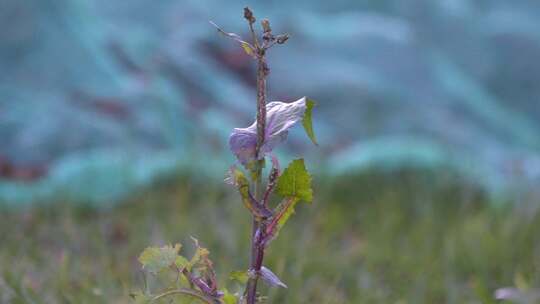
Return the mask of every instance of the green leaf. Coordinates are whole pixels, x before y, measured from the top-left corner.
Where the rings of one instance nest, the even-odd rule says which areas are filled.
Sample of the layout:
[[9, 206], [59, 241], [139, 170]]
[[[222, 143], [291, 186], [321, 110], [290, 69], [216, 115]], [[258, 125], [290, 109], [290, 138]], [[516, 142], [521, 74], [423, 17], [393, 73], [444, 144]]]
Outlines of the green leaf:
[[229, 278], [242, 284], [246, 284], [249, 278], [248, 272], [246, 271], [233, 271], [229, 274]]
[[311, 185], [311, 177], [305, 167], [304, 160], [302, 159], [296, 159], [291, 162], [278, 179], [276, 190], [278, 194], [284, 197], [295, 198], [310, 203], [313, 197]]
[[156, 273], [162, 270], [167, 268], [172, 265], [176, 262], [181, 245], [177, 244], [173, 247], [172, 245], [168, 245], [161, 247], [149, 247], [145, 249], [139, 257], [139, 262], [144, 266], [142, 267], [152, 273]]
[[223, 295], [222, 299], [224, 303], [225, 304], [237, 304], [238, 302], [238, 297], [231, 293], [226, 289], [222, 289]]
[[209, 253], [210, 253], [208, 249], [200, 246], [198, 240], [192, 237], [192, 240], [195, 242], [196, 248], [195, 254], [194, 254], [189, 263], [190, 268], [191, 267], [208, 258]]
[[254, 51], [253, 50], [250, 45], [246, 42], [241, 42], [241, 45], [246, 54], [250, 56], [255, 57]]
[[297, 197], [291, 197], [286, 199], [285, 199], [279, 204], [277, 208], [274, 216], [267, 227], [267, 233], [273, 237], [270, 239], [275, 239], [278, 235], [280, 231], [293, 213], [294, 215], [295, 206], [298, 201]]
[[290, 217], [295, 211], [295, 206], [298, 201], [298, 199], [294, 198], [289, 198], [285, 203], [284, 201], [283, 209], [277, 214], [279, 215], [278, 219], [277, 228], [277, 233], [283, 227]]
[[276, 193], [286, 198], [275, 209], [274, 215], [267, 227], [267, 233], [275, 238], [293, 213], [294, 213], [296, 204], [301, 200], [308, 202], [311, 202], [313, 197], [311, 185], [311, 177], [307, 171], [303, 159], [298, 159], [292, 161], [289, 165], [279, 177], [277, 182]]
[[248, 180], [242, 171], [235, 166], [232, 166], [229, 171], [229, 175], [228, 179], [233, 186], [237, 187], [243, 196], [246, 195], [247, 197], [247, 192], [249, 189], [249, 182]]
[[188, 267], [189, 263], [189, 261], [183, 256], [178, 255], [176, 258], [175, 263], [176, 266], [180, 269], [182, 269]]
[[306, 108], [303, 119], [302, 124], [308, 136], [315, 145], [318, 145], [313, 129], [312, 120], [312, 112], [313, 108], [316, 104], [313, 100], [309, 99], [306, 99]]
[[259, 205], [250, 192], [249, 187], [249, 182], [242, 171], [234, 166], [229, 170], [226, 182], [235, 186], [238, 190], [241, 196], [244, 206], [254, 215], [258, 218], [266, 218], [271, 216], [271, 211], [264, 207]]

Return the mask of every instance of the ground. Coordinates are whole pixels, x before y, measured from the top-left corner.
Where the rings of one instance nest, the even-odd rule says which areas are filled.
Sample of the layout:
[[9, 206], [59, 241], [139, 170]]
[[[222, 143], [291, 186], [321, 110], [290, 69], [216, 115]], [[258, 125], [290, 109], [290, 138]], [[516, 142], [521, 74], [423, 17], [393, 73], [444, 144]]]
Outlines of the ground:
[[[390, 174], [366, 173], [334, 179], [315, 176], [315, 200], [312, 205], [302, 204], [277, 240], [272, 243], [265, 263], [288, 285], [289, 289], [261, 289], [271, 303], [494, 303], [493, 292], [500, 287], [517, 285], [523, 288], [540, 285], [540, 214], [509, 202], [493, 202], [479, 189], [462, 183], [450, 175], [442, 176], [436, 172], [411, 172], [406, 170]], [[220, 283], [234, 291], [239, 287], [227, 279], [229, 271], [243, 269], [247, 266], [249, 226], [250, 221], [235, 192], [224, 185], [205, 185], [186, 176], [179, 175], [159, 182], [111, 208], [97, 208], [72, 202], [51, 202], [22, 210], [1, 210], [0, 215], [0, 303], [132, 303], [129, 294], [144, 287], [143, 274], [137, 261], [138, 255], [146, 246], [180, 242], [191, 251], [190, 236], [197, 237], [210, 251], [220, 277]]]

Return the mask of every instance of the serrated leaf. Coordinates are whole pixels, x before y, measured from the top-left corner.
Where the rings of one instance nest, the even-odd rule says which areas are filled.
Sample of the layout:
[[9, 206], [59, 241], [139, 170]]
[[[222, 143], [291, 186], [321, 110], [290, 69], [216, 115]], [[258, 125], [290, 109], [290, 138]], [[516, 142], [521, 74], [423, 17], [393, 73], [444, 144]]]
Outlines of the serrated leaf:
[[276, 192], [283, 197], [293, 197], [306, 202], [311, 202], [313, 197], [311, 185], [311, 177], [305, 167], [304, 160], [302, 159], [297, 159], [292, 161], [280, 176], [277, 183]]
[[309, 99], [306, 99], [306, 108], [303, 119], [302, 124], [306, 133], [311, 140], [315, 145], [318, 145], [313, 129], [312, 120], [312, 112], [313, 108], [316, 104], [313, 100]]
[[176, 258], [175, 263], [176, 267], [180, 269], [186, 268], [189, 265], [189, 261], [183, 256], [178, 255]]
[[143, 265], [143, 269], [145, 269], [152, 273], [156, 273], [174, 264], [178, 256], [178, 253], [181, 247], [181, 244], [177, 244], [173, 247], [172, 245], [168, 245], [161, 247], [149, 247], [145, 249], [139, 257], [139, 262]]
[[229, 274], [229, 278], [242, 284], [246, 284], [249, 278], [248, 272], [246, 271], [233, 271]]
[[278, 287], [287, 288], [287, 285], [282, 282], [271, 270], [263, 266], [262, 266], [260, 271], [260, 275], [263, 280], [271, 286], [274, 287]]
[[208, 249], [200, 246], [198, 240], [194, 238], [192, 238], [194, 241], [196, 246], [196, 250], [195, 253], [191, 259], [189, 263], [189, 264], [191, 267], [195, 265], [203, 260], [208, 258], [209, 253], [210, 253]]

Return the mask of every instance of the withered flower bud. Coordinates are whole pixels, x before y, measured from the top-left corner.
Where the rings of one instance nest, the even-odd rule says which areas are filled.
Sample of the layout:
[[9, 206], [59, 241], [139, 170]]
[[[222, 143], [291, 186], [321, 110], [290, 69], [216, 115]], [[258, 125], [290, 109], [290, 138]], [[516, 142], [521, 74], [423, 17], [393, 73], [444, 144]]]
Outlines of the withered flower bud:
[[277, 43], [279, 44], [283, 44], [289, 39], [289, 35], [287, 34], [281, 34], [283, 35], [278, 35], [277, 38]]
[[263, 30], [264, 33], [268, 33], [272, 31], [271, 30], [270, 24], [268, 19], [265, 19], [261, 20], [261, 23]]

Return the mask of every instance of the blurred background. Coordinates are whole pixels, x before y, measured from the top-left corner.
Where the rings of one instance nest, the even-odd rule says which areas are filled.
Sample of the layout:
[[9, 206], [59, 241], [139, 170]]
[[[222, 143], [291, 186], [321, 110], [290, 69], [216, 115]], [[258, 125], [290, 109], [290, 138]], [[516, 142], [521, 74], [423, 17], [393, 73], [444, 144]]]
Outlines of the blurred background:
[[269, 303], [493, 303], [495, 290], [505, 286], [516, 288], [512, 296], [523, 303], [533, 303], [540, 284], [540, 123], [540, 2], [532, 0], [501, 1], [443, 0], [378, 1], [368, 0], [300, 1], [135, 0], [127, 1], [31, 0], [1, 0], [0, 5], [0, 287], [0, 303], [130, 303], [129, 293], [145, 286], [136, 257], [146, 246], [180, 242], [189, 244], [189, 236], [195, 236], [210, 249], [223, 285], [227, 284], [228, 271], [247, 267], [249, 220], [234, 191], [222, 183], [226, 169], [235, 161], [226, 144], [232, 128], [249, 126], [255, 117], [255, 64], [236, 43], [218, 34], [208, 21], [212, 20], [226, 30], [249, 37], [241, 9], [248, 4], [259, 19], [269, 18], [275, 33], [286, 32], [293, 36], [284, 46], [273, 47], [268, 56], [271, 72], [268, 85], [270, 100], [293, 101], [305, 95], [317, 101], [313, 123], [320, 145], [314, 148], [299, 128], [289, 133], [289, 141], [277, 151], [283, 165], [294, 157], [305, 156], [315, 184], [315, 203], [298, 208], [295, 217], [270, 250], [267, 263], [289, 286], [288, 290], [262, 289], [269, 294]]

